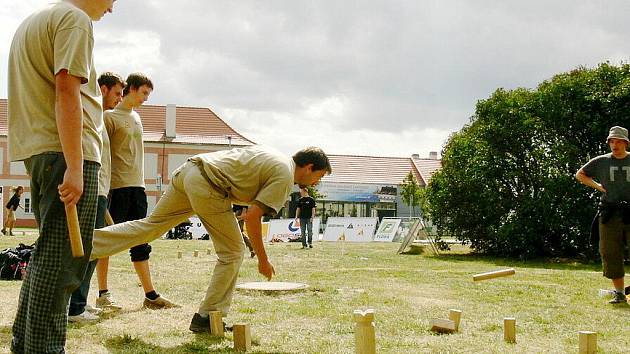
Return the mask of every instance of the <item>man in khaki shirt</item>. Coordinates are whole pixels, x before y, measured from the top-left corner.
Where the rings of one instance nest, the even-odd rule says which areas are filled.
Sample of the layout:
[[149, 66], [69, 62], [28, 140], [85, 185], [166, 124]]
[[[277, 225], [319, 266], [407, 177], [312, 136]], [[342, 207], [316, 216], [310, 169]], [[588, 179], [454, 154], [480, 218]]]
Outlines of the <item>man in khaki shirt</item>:
[[[112, 10], [114, 0], [66, 0], [48, 6], [25, 19], [15, 33], [9, 54], [8, 97], [9, 157], [11, 161], [23, 161], [30, 176], [32, 206], [39, 228], [39, 237], [22, 286], [15, 320], [13, 325], [11, 350], [15, 353], [63, 353], [66, 339], [67, 308], [70, 295], [79, 285], [86, 268], [91, 249], [97, 197], [97, 177], [101, 155], [101, 132], [103, 128], [99, 89], [93, 64], [93, 38], [92, 21], [96, 21]], [[71, 256], [64, 205], [77, 207], [85, 257], [75, 259]]]
[[245, 220], [252, 245], [258, 259], [258, 271], [269, 280], [274, 275], [274, 268], [267, 256], [261, 234], [261, 217], [265, 214], [276, 214], [285, 204], [294, 184], [303, 187], [316, 184], [324, 175], [332, 171], [328, 158], [320, 148], [306, 148], [296, 153], [291, 159], [273, 150], [258, 146], [195, 155], [172, 173], [171, 182], [148, 218], [118, 224], [95, 231], [93, 257], [97, 258], [111, 255], [133, 246], [159, 238], [173, 227], [184, 221], [193, 214], [197, 214], [211, 237], [217, 254], [218, 260], [205, 296], [191, 322], [190, 331], [207, 333], [209, 324], [207, 317], [210, 311], [218, 310], [227, 315], [231, 302], [236, 280], [243, 258], [244, 245], [237, 219], [232, 211], [232, 204], [249, 205]]
[[[104, 112], [104, 120], [111, 144], [111, 182], [109, 200], [109, 210], [114, 222], [119, 223], [147, 217], [147, 197], [145, 192], [144, 175], [144, 161], [143, 128], [139, 114], [133, 110], [140, 106], [146, 101], [153, 90], [153, 83], [148, 77], [140, 73], [133, 73], [128, 76], [126, 81], [127, 85], [123, 92], [123, 100], [111, 111]], [[152, 282], [149, 264], [151, 246], [146, 243], [131, 247], [129, 251], [132, 263], [144, 290], [145, 296], [142, 306], [153, 309], [167, 308], [179, 306], [156, 292]], [[103, 258], [99, 263], [99, 296], [96, 302], [97, 306], [110, 306], [114, 301], [107, 284], [107, 259]]]
[[[92, 307], [87, 305], [87, 299], [89, 291], [90, 283], [95, 268], [102, 272], [103, 267], [105, 270], [105, 282], [107, 277], [108, 257], [90, 262], [79, 288], [72, 293], [68, 314], [68, 322], [85, 322], [96, 321], [100, 318], [96, 315], [102, 310], [98, 307]], [[98, 175], [98, 195], [95, 228], [101, 228], [106, 226], [105, 219], [108, 203], [108, 194], [110, 187], [110, 168], [111, 164], [110, 147], [110, 142], [107, 132], [104, 128], [102, 132], [103, 147], [101, 157], [101, 166]], [[105, 72], [99, 76], [98, 81], [102, 97], [102, 105], [104, 111], [111, 110], [122, 101], [122, 93], [125, 86], [124, 80], [117, 74], [110, 72]], [[103, 307], [111, 309], [119, 309], [121, 307], [110, 301], [108, 304], [98, 304]], [[103, 277], [101, 274], [98, 278], [100, 286]]]

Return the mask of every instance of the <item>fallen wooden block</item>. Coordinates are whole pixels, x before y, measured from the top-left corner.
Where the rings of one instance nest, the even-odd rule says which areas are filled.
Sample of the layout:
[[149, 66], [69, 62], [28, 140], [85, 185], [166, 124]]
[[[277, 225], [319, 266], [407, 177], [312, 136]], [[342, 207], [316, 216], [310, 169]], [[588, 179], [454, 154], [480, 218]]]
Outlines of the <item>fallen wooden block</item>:
[[238, 352], [245, 352], [251, 350], [251, 335], [250, 328], [249, 324], [233, 324], [233, 330], [234, 350]]
[[597, 352], [597, 333], [590, 331], [579, 331], [579, 354], [592, 354]]
[[454, 321], [453, 320], [443, 319], [434, 319], [432, 320], [431, 321], [431, 331], [437, 332], [440, 333], [452, 333], [456, 331], [456, 326]]
[[509, 343], [516, 343], [516, 319], [514, 318], [504, 318], [504, 340]]
[[516, 274], [515, 273], [515, 269], [511, 268], [503, 270], [495, 271], [477, 274], [473, 276], [473, 281], [478, 281], [508, 276]]

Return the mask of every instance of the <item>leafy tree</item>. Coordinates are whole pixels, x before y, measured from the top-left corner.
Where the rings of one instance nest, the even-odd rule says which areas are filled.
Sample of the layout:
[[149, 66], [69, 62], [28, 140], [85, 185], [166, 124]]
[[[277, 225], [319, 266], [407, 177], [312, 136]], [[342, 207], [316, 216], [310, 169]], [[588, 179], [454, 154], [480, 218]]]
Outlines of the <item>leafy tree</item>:
[[401, 197], [404, 203], [408, 206], [412, 208], [412, 217], [415, 216], [415, 207], [420, 206], [424, 195], [422, 191], [423, 188], [419, 185], [414, 175], [410, 171], [403, 181], [401, 185]]
[[591, 158], [608, 151], [605, 140], [609, 128], [614, 125], [630, 126], [630, 65], [615, 66], [604, 63], [593, 69], [581, 68], [558, 75], [542, 83], [535, 89], [496, 90], [490, 98], [477, 102], [475, 114], [464, 128], [450, 137], [443, 148], [442, 170], [435, 174], [427, 190], [429, 209], [439, 234], [449, 234], [469, 243], [477, 251], [498, 255], [527, 257], [542, 256], [575, 256], [584, 253], [588, 249], [590, 225], [596, 209], [597, 193], [579, 184], [574, 177], [576, 171]]

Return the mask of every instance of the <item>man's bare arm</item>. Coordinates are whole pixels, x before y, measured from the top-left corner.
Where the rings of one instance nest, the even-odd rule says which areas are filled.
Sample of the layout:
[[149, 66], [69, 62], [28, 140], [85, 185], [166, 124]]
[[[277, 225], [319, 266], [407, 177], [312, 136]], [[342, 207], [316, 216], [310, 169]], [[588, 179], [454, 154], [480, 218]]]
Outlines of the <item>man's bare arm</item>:
[[259, 206], [254, 204], [255, 205], [250, 206], [244, 218], [247, 228], [247, 232], [253, 248], [258, 260], [258, 271], [270, 281], [276, 271], [273, 266], [269, 261], [266, 253], [262, 237], [262, 229], [261, 218], [265, 212]]
[[81, 78], [70, 75], [66, 70], [62, 70], [55, 76], [56, 84], [56, 101], [55, 105], [56, 123], [64, 157], [67, 167], [62, 184], [58, 187], [60, 195], [60, 199], [67, 205], [75, 205], [79, 200], [83, 191], [83, 163], [82, 140], [82, 106], [80, 92]]
[[603, 193], [606, 193], [606, 191], [602, 185], [594, 181], [592, 177], [587, 176], [583, 169], [579, 169], [575, 176], [578, 181], [583, 184], [599, 191]]

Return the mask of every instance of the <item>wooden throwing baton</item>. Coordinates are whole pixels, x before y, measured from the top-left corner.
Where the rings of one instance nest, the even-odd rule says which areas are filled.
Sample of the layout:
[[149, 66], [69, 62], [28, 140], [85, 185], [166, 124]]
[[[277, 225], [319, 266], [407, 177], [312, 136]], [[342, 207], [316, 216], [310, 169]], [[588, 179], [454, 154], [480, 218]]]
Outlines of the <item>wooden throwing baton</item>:
[[74, 258], [79, 258], [84, 256], [84, 251], [81, 236], [78, 217], [76, 205], [65, 205], [66, 217], [71, 248], [72, 254]]

